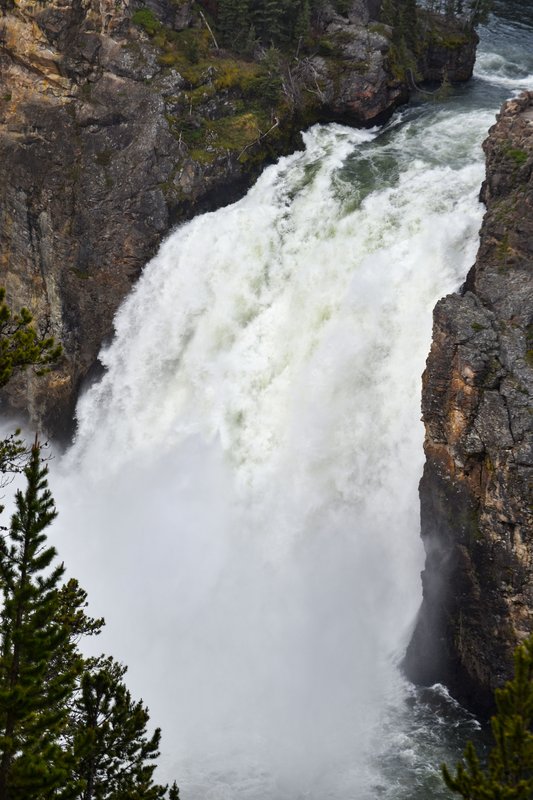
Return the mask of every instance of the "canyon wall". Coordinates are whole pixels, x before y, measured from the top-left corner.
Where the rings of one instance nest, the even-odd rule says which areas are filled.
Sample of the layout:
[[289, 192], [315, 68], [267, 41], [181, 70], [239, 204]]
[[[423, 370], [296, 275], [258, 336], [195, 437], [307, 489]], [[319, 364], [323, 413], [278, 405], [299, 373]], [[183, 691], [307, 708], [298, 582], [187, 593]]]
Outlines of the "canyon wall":
[[425, 443], [426, 463], [420, 487], [422, 535], [427, 557], [423, 580], [424, 598], [419, 620], [406, 657], [407, 674], [422, 684], [445, 683], [455, 696], [476, 710], [490, 709], [493, 689], [511, 676], [513, 650], [533, 629], [533, 92], [507, 102], [484, 145], [487, 175], [480, 195], [487, 208], [481, 231], [479, 253], [460, 293], [447, 296], [435, 307], [432, 345], [423, 379], [422, 409], [426, 433]]
[[[115, 310], [164, 236], [176, 223], [239, 198], [268, 161], [299, 146], [301, 129], [317, 121], [336, 120], [363, 126], [384, 120], [410, 93], [408, 73], [391, 60], [391, 29], [374, 22], [379, 4], [374, 0], [355, 0], [344, 17], [325, 4], [321, 20], [322, 36], [315, 52], [293, 57], [274, 75], [261, 56], [246, 60], [215, 47], [202, 18], [189, 2], [150, 0], [144, 9], [131, 0], [51, 0], [44, 4], [26, 0], [0, 0], [0, 283], [13, 307], [28, 306], [39, 324], [44, 325], [64, 344], [63, 362], [43, 380], [28, 374], [10, 383], [3, 406], [28, 414], [31, 422], [57, 438], [72, 435], [75, 402], [83, 383], [96, 373], [99, 348], [112, 335]], [[430, 36], [421, 58], [421, 74], [436, 80], [446, 72], [451, 79], [466, 80], [472, 72], [476, 43], [475, 32], [450, 36], [443, 32]]]

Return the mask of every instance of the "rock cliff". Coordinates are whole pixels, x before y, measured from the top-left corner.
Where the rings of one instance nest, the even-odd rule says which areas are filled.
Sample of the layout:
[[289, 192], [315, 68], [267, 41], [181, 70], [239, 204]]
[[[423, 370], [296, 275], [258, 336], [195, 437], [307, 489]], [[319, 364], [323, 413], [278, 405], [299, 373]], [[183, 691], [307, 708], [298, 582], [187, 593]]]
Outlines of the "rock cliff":
[[420, 618], [405, 660], [409, 676], [422, 683], [445, 682], [456, 696], [478, 711], [490, 707], [493, 689], [511, 675], [513, 649], [533, 628], [533, 92], [506, 103], [484, 146], [487, 168], [481, 196], [487, 207], [477, 259], [460, 294], [449, 295], [439, 302], [434, 313], [433, 341], [424, 376], [422, 405], [426, 434], [426, 464], [420, 487], [422, 532], [427, 558], [423, 578], [424, 598]]
[[[74, 405], [83, 381], [92, 376], [101, 344], [112, 334], [113, 313], [170, 227], [194, 214], [232, 201], [242, 194], [266, 162], [297, 147], [301, 128], [318, 121], [337, 120], [364, 126], [385, 119], [410, 93], [407, 72], [392, 61], [391, 30], [372, 21], [379, 7], [377, 0], [354, 0], [344, 17], [325, 5], [321, 21], [323, 35], [315, 51], [281, 65], [261, 56], [246, 61], [216, 47], [202, 12], [194, 11], [191, 2], [151, 0], [142, 8], [132, 0], [0, 0], [0, 282], [13, 306], [27, 305], [64, 345], [64, 362], [44, 380], [29, 376], [12, 383], [4, 400], [57, 437], [71, 435]], [[467, 80], [473, 69], [476, 35], [460, 33], [447, 45], [433, 36], [421, 56], [421, 75], [438, 80], [446, 69], [450, 79]]]

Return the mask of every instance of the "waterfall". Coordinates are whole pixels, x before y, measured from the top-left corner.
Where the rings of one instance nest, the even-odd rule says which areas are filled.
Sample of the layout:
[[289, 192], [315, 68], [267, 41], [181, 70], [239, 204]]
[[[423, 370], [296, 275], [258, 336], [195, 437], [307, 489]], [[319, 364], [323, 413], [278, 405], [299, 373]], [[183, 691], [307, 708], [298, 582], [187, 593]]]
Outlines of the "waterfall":
[[[60, 466], [61, 553], [90, 591], [97, 613], [105, 613], [114, 650], [131, 665], [131, 683], [144, 697], [165, 733], [165, 762], [193, 797], [243, 796], [293, 796], [341, 791], [360, 795], [373, 776], [363, 764], [385, 705], [402, 686], [396, 667], [420, 601], [421, 550], [416, 489], [422, 463], [422, 432], [419, 416], [420, 379], [430, 338], [432, 306], [441, 294], [456, 287], [474, 257], [481, 212], [476, 199], [483, 167], [476, 153], [479, 114], [435, 113], [431, 126], [419, 115], [398, 116], [385, 130], [353, 131], [336, 125], [315, 127], [305, 135], [305, 149], [268, 169], [243, 201], [178, 228], [166, 241], [117, 315], [115, 341], [101, 356], [107, 373], [79, 402], [77, 442]], [[465, 128], [472, 133], [450, 166], [448, 151]]]
[[94, 644], [128, 663], [128, 684], [149, 706], [153, 723], [163, 727], [162, 779], [177, 777], [185, 800], [231, 800], [400, 797], [393, 775], [386, 787], [374, 755], [393, 747], [406, 763], [415, 759], [411, 742], [393, 720], [411, 690], [397, 669], [422, 596], [417, 487], [423, 460], [419, 402], [420, 380], [431, 337], [431, 313], [437, 298], [459, 286], [475, 256], [482, 210], [477, 198], [484, 169], [480, 144], [494, 117], [495, 101], [463, 100], [460, 94], [445, 106], [421, 105], [398, 114], [382, 130], [356, 131], [336, 125], [316, 126], [304, 135], [305, 149], [268, 168], [242, 201], [184, 224], [169, 235], [116, 316], [114, 341], [100, 356], [107, 371], [78, 402], [78, 433], [72, 449], [53, 464], [53, 487], [61, 513], [56, 530], [57, 546], [70, 571], [88, 590], [93, 613], [107, 616], [106, 634]]

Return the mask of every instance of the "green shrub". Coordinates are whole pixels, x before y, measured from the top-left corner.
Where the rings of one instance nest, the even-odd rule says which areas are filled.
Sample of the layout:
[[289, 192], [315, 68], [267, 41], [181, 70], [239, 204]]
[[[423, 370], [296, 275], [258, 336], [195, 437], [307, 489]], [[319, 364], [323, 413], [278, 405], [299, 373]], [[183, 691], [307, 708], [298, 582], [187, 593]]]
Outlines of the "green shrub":
[[511, 148], [506, 151], [506, 155], [515, 162], [519, 166], [524, 164], [528, 159], [528, 153], [522, 150], [518, 149]]
[[149, 8], [143, 8], [136, 11], [132, 16], [132, 22], [140, 27], [150, 36], [154, 36], [161, 28], [161, 24]]

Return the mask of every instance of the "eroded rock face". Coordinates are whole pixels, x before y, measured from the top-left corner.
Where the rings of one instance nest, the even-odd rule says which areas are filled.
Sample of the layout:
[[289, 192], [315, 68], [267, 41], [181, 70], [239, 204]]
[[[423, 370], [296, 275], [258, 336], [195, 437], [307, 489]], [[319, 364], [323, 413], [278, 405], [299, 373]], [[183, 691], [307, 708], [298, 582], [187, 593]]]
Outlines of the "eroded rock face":
[[[247, 115], [242, 113], [243, 99], [237, 87], [221, 88], [216, 62], [199, 77], [200, 87], [192, 87], [145, 32], [130, 22], [135, 6], [130, 0], [49, 0], [45, 5], [27, 0], [0, 0], [0, 279], [12, 307], [29, 306], [39, 323], [47, 319], [52, 333], [64, 344], [65, 356], [61, 366], [46, 378], [35, 381], [31, 375], [9, 384], [6, 401], [57, 438], [71, 435], [74, 406], [82, 383], [93, 370], [102, 343], [111, 335], [114, 312], [170, 227], [196, 213], [234, 201], [245, 191], [267, 161], [298, 146], [300, 129], [315, 122], [335, 119], [362, 126], [382, 120], [409, 95], [408, 85], [393, 77], [388, 67], [389, 39], [371, 27], [379, 8], [378, 0], [355, 0], [349, 16], [325, 15], [324, 29], [334, 51], [332, 57], [320, 55], [301, 59], [283, 78], [284, 112], [265, 110], [262, 130], [256, 129], [250, 116], [253, 146], [211, 146], [204, 135], [202, 149], [191, 144], [197, 132], [240, 114], [239, 136], [246, 136]], [[190, 3], [178, 9], [170, 0], [149, 0], [147, 4], [163, 24], [177, 32], [194, 23]], [[463, 50], [473, 66], [476, 43], [468, 40]], [[189, 140], [181, 134], [186, 126]]]
[[481, 195], [488, 209], [483, 222], [479, 254], [460, 295], [450, 295], [439, 302], [434, 313], [433, 341], [423, 380], [423, 417], [426, 429], [426, 464], [420, 487], [422, 530], [427, 556], [423, 577], [424, 597], [420, 618], [405, 661], [409, 676], [422, 683], [445, 682], [455, 695], [477, 710], [490, 707], [493, 689], [511, 676], [513, 650], [533, 629], [533, 142], [533, 92], [506, 103], [484, 146], [488, 171]]
[[130, 3], [100, 2], [53, 2], [44, 7], [18, 3], [16, 9], [1, 20], [5, 48], [1, 56], [0, 135], [0, 279], [13, 306], [28, 305], [38, 321], [49, 319], [52, 331], [65, 347], [65, 358], [61, 367], [44, 379], [23, 378], [10, 387], [9, 398], [15, 409], [28, 410], [32, 422], [40, 421], [50, 433], [67, 432], [81, 381], [92, 367], [103, 341], [112, 334], [112, 320], [117, 307], [173, 220], [173, 210], [161, 189], [173, 171], [182, 179], [192, 198], [236, 177], [237, 169], [229, 160], [200, 171], [182, 152], [165, 119], [165, 93], [178, 91], [183, 82], [178, 72], [160, 69], [154, 49], [129, 25]]

